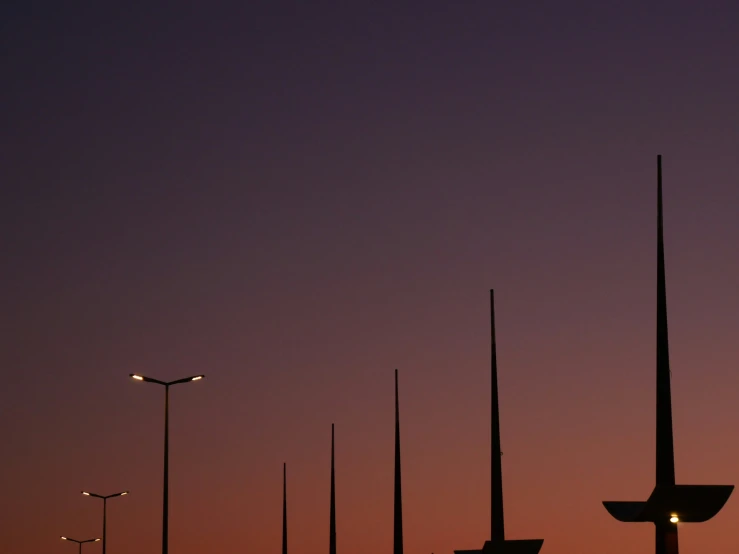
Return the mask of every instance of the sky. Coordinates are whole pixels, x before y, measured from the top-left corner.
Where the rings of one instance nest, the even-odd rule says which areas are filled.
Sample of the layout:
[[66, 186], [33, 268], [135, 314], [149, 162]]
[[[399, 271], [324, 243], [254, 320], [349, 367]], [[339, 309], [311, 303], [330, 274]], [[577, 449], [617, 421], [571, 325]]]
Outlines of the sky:
[[[645, 500], [654, 485], [656, 250], [656, 154], [663, 155], [666, 260], [677, 480], [684, 484], [739, 484], [738, 403], [739, 263], [737, 259], [739, 180], [739, 8], [736, 2], [402, 2], [168, 2], [5, 2], [1, 9], [0, 240], [3, 264], [0, 279], [0, 489], [0, 542], [7, 553], [73, 552], [59, 535], [83, 539], [101, 534], [102, 505], [79, 491], [132, 493], [108, 502], [108, 554], [161, 552], [163, 389], [127, 378], [134, 371], [166, 380], [204, 373], [206, 379], [170, 389], [170, 546], [172, 554], [230, 551], [276, 553], [280, 550], [282, 465], [286, 461], [290, 553], [319, 554], [328, 550], [330, 426], [336, 424], [337, 552], [392, 552], [394, 368], [399, 368], [405, 553], [440, 554], [480, 547], [489, 536], [489, 289], [495, 288], [506, 531], [511, 539], [544, 538], [543, 554], [653, 552], [653, 526], [621, 524], [607, 515], [602, 500]], [[680, 526], [683, 551], [737, 552], [737, 494], [709, 523]], [[85, 554], [101, 553], [100, 543], [84, 547]]]

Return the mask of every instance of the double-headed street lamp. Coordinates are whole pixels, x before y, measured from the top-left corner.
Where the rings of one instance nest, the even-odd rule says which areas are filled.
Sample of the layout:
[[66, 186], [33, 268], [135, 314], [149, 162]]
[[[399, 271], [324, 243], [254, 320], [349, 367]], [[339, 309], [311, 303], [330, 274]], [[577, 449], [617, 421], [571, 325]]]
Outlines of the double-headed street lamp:
[[63, 536], [59, 537], [63, 540], [73, 542], [78, 544], [79, 548], [79, 554], [81, 554], [82, 550], [82, 545], [86, 543], [94, 542], [98, 542], [102, 539], [98, 538], [83, 540], [82, 541], [70, 538]]
[[134, 380], [153, 383], [161, 385], [165, 387], [165, 423], [164, 446], [164, 473], [163, 496], [163, 520], [162, 543], [162, 554], [168, 554], [168, 486], [169, 482], [168, 467], [168, 457], [169, 453], [168, 442], [168, 432], [169, 428], [168, 424], [169, 390], [170, 386], [194, 381], [198, 381], [204, 378], [204, 375], [198, 375], [169, 382], [165, 382], [160, 380], [138, 374], [129, 374]]
[[125, 491], [109, 495], [106, 496], [84, 491], [81, 493], [86, 496], [102, 499], [103, 501], [103, 554], [105, 554], [107, 545], [106, 532], [107, 506], [107, 500], [110, 498], [128, 495], [130, 491]]

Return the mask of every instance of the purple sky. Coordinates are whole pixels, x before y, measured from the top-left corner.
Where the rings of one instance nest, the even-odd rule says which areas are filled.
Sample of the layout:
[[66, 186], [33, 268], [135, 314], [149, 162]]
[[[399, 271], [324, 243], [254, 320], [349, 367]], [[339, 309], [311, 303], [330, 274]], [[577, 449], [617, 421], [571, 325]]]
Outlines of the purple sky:
[[[10, 2], [1, 9], [0, 233], [3, 259], [0, 320], [0, 405], [2, 544], [15, 554], [72, 549], [57, 537], [99, 533], [99, 506], [78, 494], [84, 488], [133, 491], [110, 507], [108, 554], [156, 554], [160, 545], [162, 392], [126, 379], [134, 371], [169, 380], [203, 371], [207, 380], [172, 391], [172, 554], [233, 550], [278, 552], [282, 461], [287, 461], [292, 554], [319, 554], [328, 548], [329, 424], [336, 422], [339, 553], [390, 552], [392, 538], [393, 368], [400, 368], [406, 554], [451, 554], [452, 548], [479, 548], [487, 536], [489, 501], [489, 401], [488, 288], [496, 288], [505, 499], [510, 538], [545, 538], [542, 554], [651, 552], [651, 528], [612, 521], [600, 501], [646, 498], [653, 484], [656, 269], [656, 154], [663, 154], [667, 279], [678, 481], [739, 485], [738, 332], [739, 8], [736, 2], [283, 2], [151, 2], [115, 7], [103, 2]], [[733, 497], [715, 520], [680, 532], [685, 551], [736, 552], [739, 500]]]

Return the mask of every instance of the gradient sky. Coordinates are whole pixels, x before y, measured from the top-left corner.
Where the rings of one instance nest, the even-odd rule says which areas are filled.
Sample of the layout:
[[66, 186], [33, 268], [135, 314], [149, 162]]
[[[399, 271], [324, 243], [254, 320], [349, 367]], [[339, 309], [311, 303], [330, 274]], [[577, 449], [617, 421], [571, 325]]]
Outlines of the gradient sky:
[[[84, 538], [101, 533], [101, 505], [78, 494], [84, 488], [103, 494], [130, 488], [131, 496], [109, 501], [109, 554], [160, 552], [163, 390], [128, 379], [133, 371], [168, 380], [203, 372], [207, 380], [171, 390], [171, 553], [280, 551], [282, 462], [287, 461], [290, 553], [321, 554], [328, 550], [330, 424], [336, 422], [338, 551], [345, 554], [389, 553], [392, 547], [393, 369], [399, 367], [406, 554], [439, 554], [480, 547], [489, 534], [489, 288], [496, 289], [506, 523], [508, 538], [545, 538], [542, 554], [653, 552], [653, 527], [613, 521], [600, 501], [646, 499], [654, 484], [654, 400], [656, 276], [656, 154], [663, 154], [667, 275], [677, 478], [682, 483], [739, 484], [738, 221], [739, 186], [739, 8], [735, 1], [676, 2], [160, 2], [5, 2], [0, 10], [2, 70], [0, 144], [0, 235], [2, 239], [0, 541], [4, 553], [74, 552], [58, 535]], [[737, 492], [713, 521], [681, 529], [683, 551], [725, 554], [739, 549]]]

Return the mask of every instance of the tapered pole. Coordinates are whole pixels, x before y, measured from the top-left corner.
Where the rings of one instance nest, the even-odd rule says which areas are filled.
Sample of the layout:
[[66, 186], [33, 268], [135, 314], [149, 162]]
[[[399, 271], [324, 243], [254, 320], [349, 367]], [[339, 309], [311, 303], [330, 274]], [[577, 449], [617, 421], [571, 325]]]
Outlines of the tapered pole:
[[497, 372], [497, 363], [495, 323], [494, 292], [491, 288], [490, 293], [491, 352], [491, 542], [503, 542], [505, 539], [503, 501], [501, 448]]
[[396, 368], [395, 373], [395, 478], [394, 501], [394, 554], [403, 554], [403, 537], [402, 514], [401, 464], [400, 445], [399, 409], [398, 386], [398, 371]]
[[287, 554], [288, 550], [287, 541], [287, 521], [286, 498], [286, 462], [283, 465], [283, 521], [282, 544], [282, 554]]
[[662, 177], [661, 156], [657, 156], [658, 172], [658, 227], [657, 324], [657, 385], [656, 458], [656, 485], [675, 485], [673, 432], [672, 425], [669, 353], [667, 313], [663, 226], [662, 185]]
[[336, 554], [336, 518], [335, 495], [335, 479], [334, 456], [334, 424], [332, 424], [331, 431], [331, 463], [330, 486], [330, 537], [329, 554]]
[[106, 530], [107, 524], [106, 526], [107, 518], [107, 499], [105, 496], [103, 499], [104, 508], [103, 513], [103, 554], [106, 554], [107, 541]]
[[[667, 312], [664, 244], [663, 231], [662, 174], [661, 154], [657, 156], [658, 190], [657, 301], [657, 342], [656, 363], [657, 367], [656, 384], [656, 486], [675, 486], [674, 449], [671, 403], [671, 393]], [[655, 524], [655, 554], [678, 554], [678, 537], [677, 526], [671, 523], [661, 522]]]
[[169, 474], [168, 470], [169, 444], [169, 426], [168, 422], [169, 418], [169, 384], [165, 385], [165, 421], [164, 444], [164, 467], [163, 500], [163, 521], [162, 544], [162, 554], [168, 554], [168, 496]]

